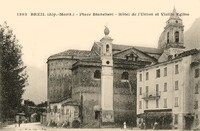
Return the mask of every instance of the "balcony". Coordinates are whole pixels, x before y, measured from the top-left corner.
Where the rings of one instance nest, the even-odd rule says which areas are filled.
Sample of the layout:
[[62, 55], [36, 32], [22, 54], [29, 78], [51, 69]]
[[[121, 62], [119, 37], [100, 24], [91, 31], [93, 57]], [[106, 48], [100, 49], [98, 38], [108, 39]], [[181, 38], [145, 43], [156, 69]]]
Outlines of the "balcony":
[[143, 95], [143, 99], [146, 100], [155, 100], [160, 99], [160, 96], [161, 92], [159, 90], [158, 92], [154, 92], [144, 93]]

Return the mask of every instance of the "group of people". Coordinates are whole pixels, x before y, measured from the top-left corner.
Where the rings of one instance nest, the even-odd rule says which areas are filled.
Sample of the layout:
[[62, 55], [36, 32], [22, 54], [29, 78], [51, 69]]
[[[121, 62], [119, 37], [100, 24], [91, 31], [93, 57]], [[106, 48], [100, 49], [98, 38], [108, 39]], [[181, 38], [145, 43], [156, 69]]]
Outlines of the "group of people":
[[[139, 128], [144, 129], [146, 129], [146, 124], [144, 120], [143, 122], [139, 123]], [[158, 122], [154, 121], [156, 122], [152, 123], [152, 125], [150, 125], [154, 128], [152, 129], [158, 129]]]
[[139, 128], [144, 129], [146, 129], [146, 124], [144, 120], [143, 122], [139, 123]]

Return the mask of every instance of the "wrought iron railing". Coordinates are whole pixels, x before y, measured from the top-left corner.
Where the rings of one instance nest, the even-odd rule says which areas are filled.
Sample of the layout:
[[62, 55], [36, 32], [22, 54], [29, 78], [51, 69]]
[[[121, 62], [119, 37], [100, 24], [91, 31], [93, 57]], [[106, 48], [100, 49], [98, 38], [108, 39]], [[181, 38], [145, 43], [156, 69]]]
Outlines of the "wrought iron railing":
[[161, 92], [160, 91], [157, 91], [153, 92], [143, 93], [143, 99], [148, 100], [155, 100], [160, 98]]

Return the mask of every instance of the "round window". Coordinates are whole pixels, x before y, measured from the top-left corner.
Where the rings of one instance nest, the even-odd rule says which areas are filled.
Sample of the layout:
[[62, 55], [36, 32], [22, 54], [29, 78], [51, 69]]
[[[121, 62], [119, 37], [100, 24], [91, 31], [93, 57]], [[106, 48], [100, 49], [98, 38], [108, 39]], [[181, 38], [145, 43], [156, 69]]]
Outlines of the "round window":
[[106, 64], [109, 64], [111, 62], [107, 61], [106, 60]]

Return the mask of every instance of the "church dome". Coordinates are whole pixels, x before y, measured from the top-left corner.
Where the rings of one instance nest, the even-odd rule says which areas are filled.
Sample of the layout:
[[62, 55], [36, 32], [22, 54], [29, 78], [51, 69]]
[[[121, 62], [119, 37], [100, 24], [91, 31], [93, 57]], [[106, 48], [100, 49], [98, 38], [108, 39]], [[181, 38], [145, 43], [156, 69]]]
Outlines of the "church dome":
[[158, 47], [159, 49], [163, 49], [163, 48], [166, 43], [165, 41], [166, 33], [167, 32], [163, 31], [160, 36], [159, 39], [158, 43]]

